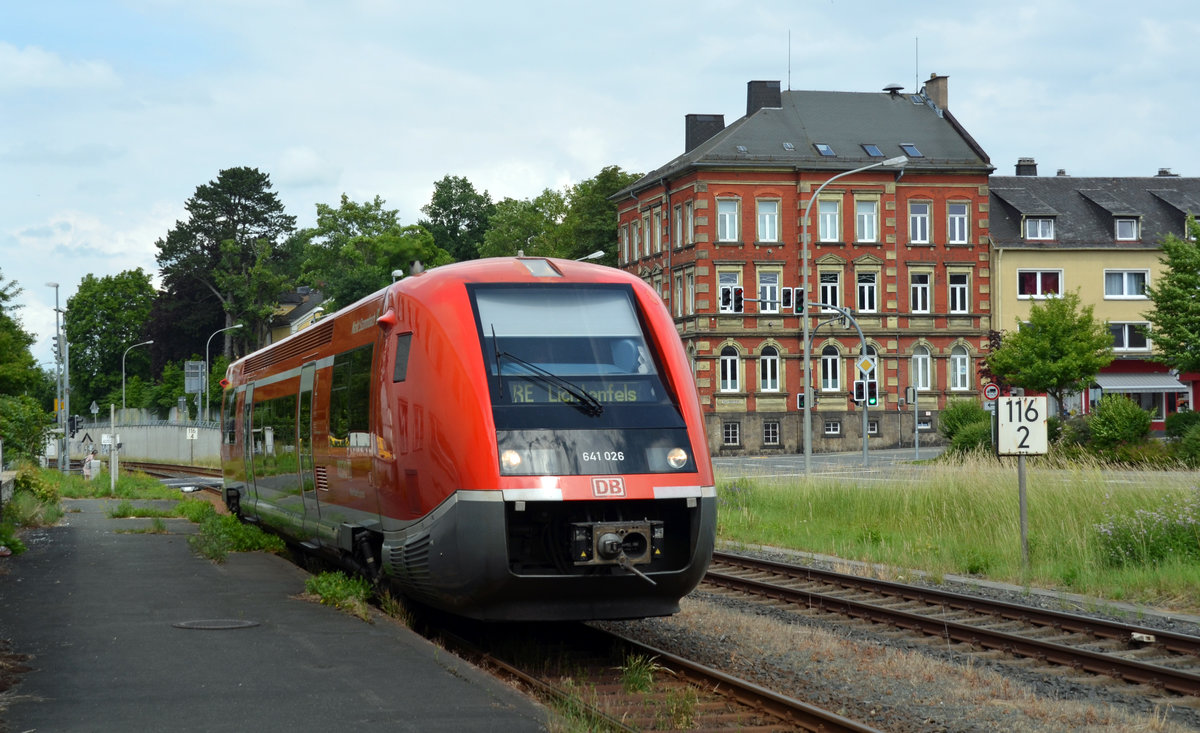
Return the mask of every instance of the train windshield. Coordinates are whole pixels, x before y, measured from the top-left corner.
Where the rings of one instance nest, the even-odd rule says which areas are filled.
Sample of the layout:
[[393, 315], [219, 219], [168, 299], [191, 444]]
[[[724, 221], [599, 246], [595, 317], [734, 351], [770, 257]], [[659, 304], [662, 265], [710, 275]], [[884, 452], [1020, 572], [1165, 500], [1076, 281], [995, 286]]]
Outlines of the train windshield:
[[658, 360], [647, 339], [629, 286], [583, 285], [574, 284], [553, 286], [479, 285], [472, 289], [485, 361], [489, 370], [492, 400], [499, 429], [504, 422], [513, 427], [554, 426], [563, 423], [591, 425], [596, 421], [626, 423], [631, 413], [657, 413], [666, 407], [677, 424], [679, 416], [659, 377]]

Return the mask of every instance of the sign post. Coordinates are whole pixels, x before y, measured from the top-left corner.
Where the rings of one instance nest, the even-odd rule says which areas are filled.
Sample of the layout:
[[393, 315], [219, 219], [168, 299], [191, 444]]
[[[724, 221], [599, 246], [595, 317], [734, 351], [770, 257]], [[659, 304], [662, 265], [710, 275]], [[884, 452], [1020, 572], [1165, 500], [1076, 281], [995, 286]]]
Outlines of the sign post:
[[1029, 569], [1029, 548], [1028, 541], [1025, 456], [1046, 454], [1048, 450], [1047, 417], [1047, 397], [1024, 397], [1022, 389], [1013, 389], [1013, 395], [999, 399], [994, 413], [997, 455], [1016, 455], [1018, 459], [1018, 478], [1020, 527], [1023, 567], [1027, 573]]

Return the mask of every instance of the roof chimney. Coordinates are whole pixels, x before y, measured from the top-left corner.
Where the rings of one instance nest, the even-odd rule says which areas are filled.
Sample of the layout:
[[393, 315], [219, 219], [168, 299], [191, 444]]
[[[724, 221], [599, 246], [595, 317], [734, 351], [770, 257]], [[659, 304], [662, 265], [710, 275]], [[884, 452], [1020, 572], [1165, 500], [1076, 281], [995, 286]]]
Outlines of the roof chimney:
[[746, 117], [750, 116], [760, 109], [765, 108], [782, 108], [781, 89], [781, 81], [749, 81], [747, 91], [747, 106]]
[[948, 76], [940, 75], [933, 73], [925, 85], [925, 91], [928, 98], [940, 109], [944, 110], [948, 109]]
[[1015, 174], [1018, 176], [1037, 176], [1037, 165], [1035, 159], [1031, 157], [1020, 157], [1015, 168]]
[[1158, 170], [1157, 177], [1179, 177], [1179, 174], [1175, 173], [1169, 168], [1159, 168]]
[[724, 115], [698, 114], [687, 114], [685, 118], [685, 153], [689, 152], [723, 130], [725, 126], [724, 121]]

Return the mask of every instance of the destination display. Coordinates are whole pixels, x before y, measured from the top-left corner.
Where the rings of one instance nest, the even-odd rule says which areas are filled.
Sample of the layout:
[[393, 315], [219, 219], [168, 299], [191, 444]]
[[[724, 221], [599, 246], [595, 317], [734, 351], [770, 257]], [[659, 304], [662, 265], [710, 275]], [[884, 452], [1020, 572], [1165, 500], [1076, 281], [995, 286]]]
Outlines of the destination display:
[[[597, 380], [581, 380], [571, 383], [602, 404], [650, 402], [656, 401], [654, 386], [646, 380], [625, 380], [619, 381]], [[510, 401], [513, 405], [529, 404], [576, 403], [578, 399], [563, 387], [542, 381], [506, 376], [504, 385]]]

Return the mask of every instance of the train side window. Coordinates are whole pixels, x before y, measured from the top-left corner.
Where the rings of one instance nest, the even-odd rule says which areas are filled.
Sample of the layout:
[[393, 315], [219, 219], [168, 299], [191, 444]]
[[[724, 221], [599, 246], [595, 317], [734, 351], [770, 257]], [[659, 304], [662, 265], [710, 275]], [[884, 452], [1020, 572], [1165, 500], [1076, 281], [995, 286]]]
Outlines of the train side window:
[[330, 390], [329, 434], [333, 439], [346, 440], [354, 433], [367, 433], [369, 422], [370, 392], [370, 369], [374, 345], [369, 345], [335, 355]]
[[395, 358], [393, 377], [394, 382], [405, 382], [410, 351], [412, 336], [411, 332], [398, 335], [396, 343]]

